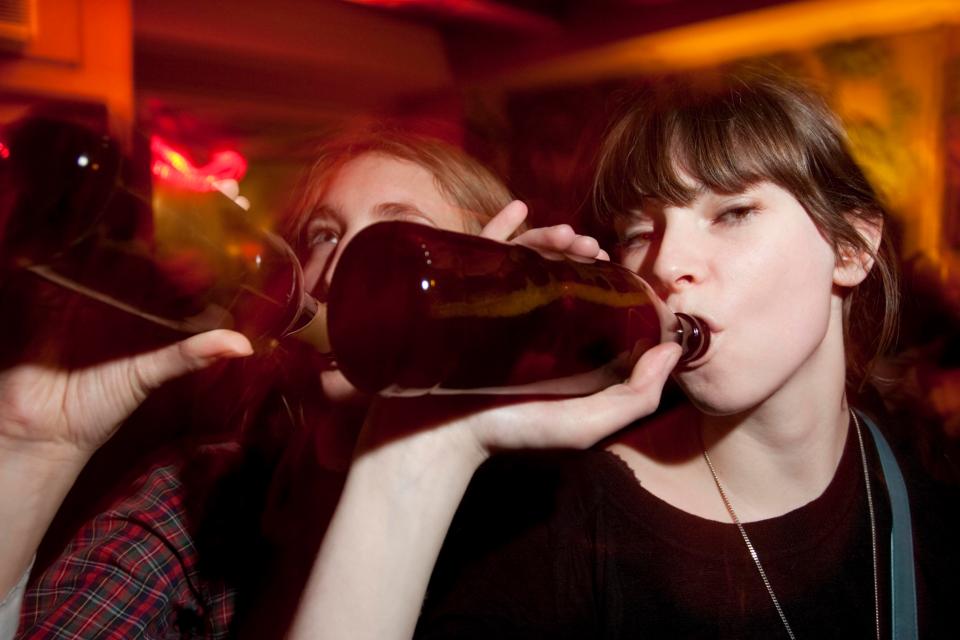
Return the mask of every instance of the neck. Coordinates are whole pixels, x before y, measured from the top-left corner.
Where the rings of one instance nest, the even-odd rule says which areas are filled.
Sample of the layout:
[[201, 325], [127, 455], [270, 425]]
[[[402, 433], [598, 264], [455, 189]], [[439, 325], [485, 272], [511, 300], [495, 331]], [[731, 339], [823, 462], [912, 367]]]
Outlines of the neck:
[[833, 478], [843, 450], [848, 432], [849, 412], [844, 392], [843, 347], [821, 349], [781, 388], [767, 400], [745, 412], [726, 416], [702, 415], [699, 426], [705, 446], [721, 480], [744, 521], [773, 517], [790, 511], [818, 497]]
[[719, 476], [742, 520], [747, 522], [779, 516], [810, 502], [821, 495], [834, 476], [844, 448], [848, 431], [849, 415], [845, 401], [841, 398], [840, 402], [797, 416], [777, 416], [776, 421], [765, 415], [752, 415], [740, 421], [704, 417], [700, 425], [704, 448], [708, 451]]
[[729, 516], [714, 487], [714, 480], [703, 458], [703, 446], [708, 451], [720, 479], [741, 519], [746, 522], [780, 516], [818, 498], [834, 477], [846, 440], [849, 417], [845, 394], [845, 367], [842, 328], [842, 305], [838, 297], [833, 314], [834, 325], [806, 361], [767, 396], [749, 404], [749, 408], [734, 414], [718, 415], [703, 407], [688, 407], [665, 413], [619, 435], [608, 447], [626, 462], [646, 489], [664, 501], [691, 514], [721, 522], [729, 522]]

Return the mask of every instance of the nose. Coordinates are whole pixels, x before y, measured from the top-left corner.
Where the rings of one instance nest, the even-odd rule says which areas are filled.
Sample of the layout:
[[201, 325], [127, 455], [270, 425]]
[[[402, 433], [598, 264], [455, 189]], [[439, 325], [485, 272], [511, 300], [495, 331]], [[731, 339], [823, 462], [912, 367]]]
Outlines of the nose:
[[322, 284], [324, 291], [328, 291], [333, 278], [338, 263], [342, 255], [346, 248], [359, 231], [367, 227], [371, 223], [353, 225], [345, 230], [343, 234], [325, 262], [319, 284]]
[[354, 234], [349, 234], [340, 238], [336, 245], [323, 252], [317, 251], [303, 261], [304, 282], [306, 290], [319, 300], [325, 300], [337, 264], [343, 251]]
[[329, 281], [328, 274], [334, 257], [335, 251], [331, 251], [324, 255], [319, 256], [315, 253], [306, 257], [302, 261], [302, 267], [305, 289], [314, 297], [321, 301], [326, 300]]
[[333, 252], [332, 251], [323, 268], [321, 280], [325, 288], [329, 288], [333, 275], [333, 273], [339, 260], [341, 254], [347, 243], [347, 238], [342, 238], [338, 243]]
[[653, 254], [646, 274], [656, 292], [665, 298], [701, 282], [705, 274], [705, 248], [697, 240], [696, 231], [687, 225], [667, 223]]

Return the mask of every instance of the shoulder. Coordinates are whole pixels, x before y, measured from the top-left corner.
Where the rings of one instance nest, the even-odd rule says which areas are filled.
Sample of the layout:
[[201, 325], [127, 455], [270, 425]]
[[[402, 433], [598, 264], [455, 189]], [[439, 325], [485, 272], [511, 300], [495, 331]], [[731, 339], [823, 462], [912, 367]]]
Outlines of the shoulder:
[[[236, 442], [228, 441], [195, 446], [187, 451], [173, 451], [157, 459], [104, 509], [83, 525], [67, 548], [67, 552], [80, 547], [99, 548], [98, 542], [111, 539], [122, 540], [124, 544], [164, 547], [177, 556], [187, 572], [196, 569], [195, 538], [203, 505], [211, 495], [215, 494], [219, 483], [237, 466], [242, 454], [240, 446]], [[128, 535], [136, 536], [133, 540], [125, 540]]]
[[35, 579], [25, 595], [20, 631], [26, 637], [43, 637], [47, 634], [87, 637], [96, 629], [100, 632], [107, 629], [116, 637], [139, 637], [159, 633], [174, 626], [201, 624], [209, 637], [217, 637], [218, 630], [227, 631], [220, 621], [230, 618], [233, 606], [232, 590], [221, 581], [204, 579], [200, 574], [199, 557], [188, 507], [189, 499], [183, 476], [190, 463], [186, 458], [176, 456], [153, 465], [130, 485], [125, 493], [80, 527], [59, 556]]
[[590, 596], [585, 577], [590, 575], [592, 528], [584, 525], [597, 506], [597, 496], [591, 483], [597, 479], [596, 473], [616, 468], [616, 460], [608, 452], [591, 450], [501, 454], [488, 461], [477, 473], [453, 521], [433, 572], [416, 637], [465, 637], [591, 637], [590, 633], [579, 634], [562, 625], [557, 603], [562, 601], [564, 615], [581, 614], [590, 609]]
[[690, 405], [685, 404], [659, 413], [624, 430], [606, 443], [605, 447], [628, 467], [635, 480], [640, 483], [648, 490], [661, 497], [682, 495], [691, 474], [697, 474], [701, 452], [701, 445], [697, 430], [698, 420], [696, 412]]

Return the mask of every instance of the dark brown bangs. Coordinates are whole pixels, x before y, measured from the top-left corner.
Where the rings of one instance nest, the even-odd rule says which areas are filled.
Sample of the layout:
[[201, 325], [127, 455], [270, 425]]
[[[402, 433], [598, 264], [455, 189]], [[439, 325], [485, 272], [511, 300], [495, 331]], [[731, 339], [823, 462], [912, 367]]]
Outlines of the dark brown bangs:
[[693, 82], [662, 82], [631, 98], [627, 113], [608, 134], [600, 153], [594, 192], [595, 212], [601, 220], [609, 220], [642, 207], [644, 198], [653, 198], [673, 206], [689, 206], [702, 186], [720, 193], [738, 193], [760, 180], [770, 180], [795, 193], [806, 192], [813, 164], [805, 151], [810, 145], [795, 113], [790, 113], [779, 95], [772, 96], [751, 86], [728, 81], [720, 85], [711, 85], [710, 79]]

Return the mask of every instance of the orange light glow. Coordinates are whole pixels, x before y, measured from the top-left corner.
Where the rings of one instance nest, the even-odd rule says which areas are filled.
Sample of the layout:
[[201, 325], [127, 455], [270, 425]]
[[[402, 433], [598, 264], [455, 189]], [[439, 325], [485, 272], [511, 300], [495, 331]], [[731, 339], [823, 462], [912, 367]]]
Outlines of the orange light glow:
[[151, 166], [152, 173], [158, 180], [177, 187], [193, 191], [204, 192], [216, 190], [218, 182], [226, 180], [241, 180], [247, 170], [247, 162], [238, 152], [230, 150], [218, 151], [212, 154], [209, 162], [199, 167], [184, 153], [174, 148], [160, 137], [152, 135], [151, 140], [152, 161]]
[[809, 49], [829, 42], [848, 41], [856, 38], [882, 36], [927, 28], [938, 25], [960, 23], [960, 4], [955, 0], [844, 0], [809, 0], [780, 4], [772, 7], [677, 27], [631, 38], [539, 62], [507, 72], [499, 80], [502, 86], [539, 86], [603, 78], [628, 77], [641, 73], [655, 73], [709, 67], [734, 60], [782, 52]]

